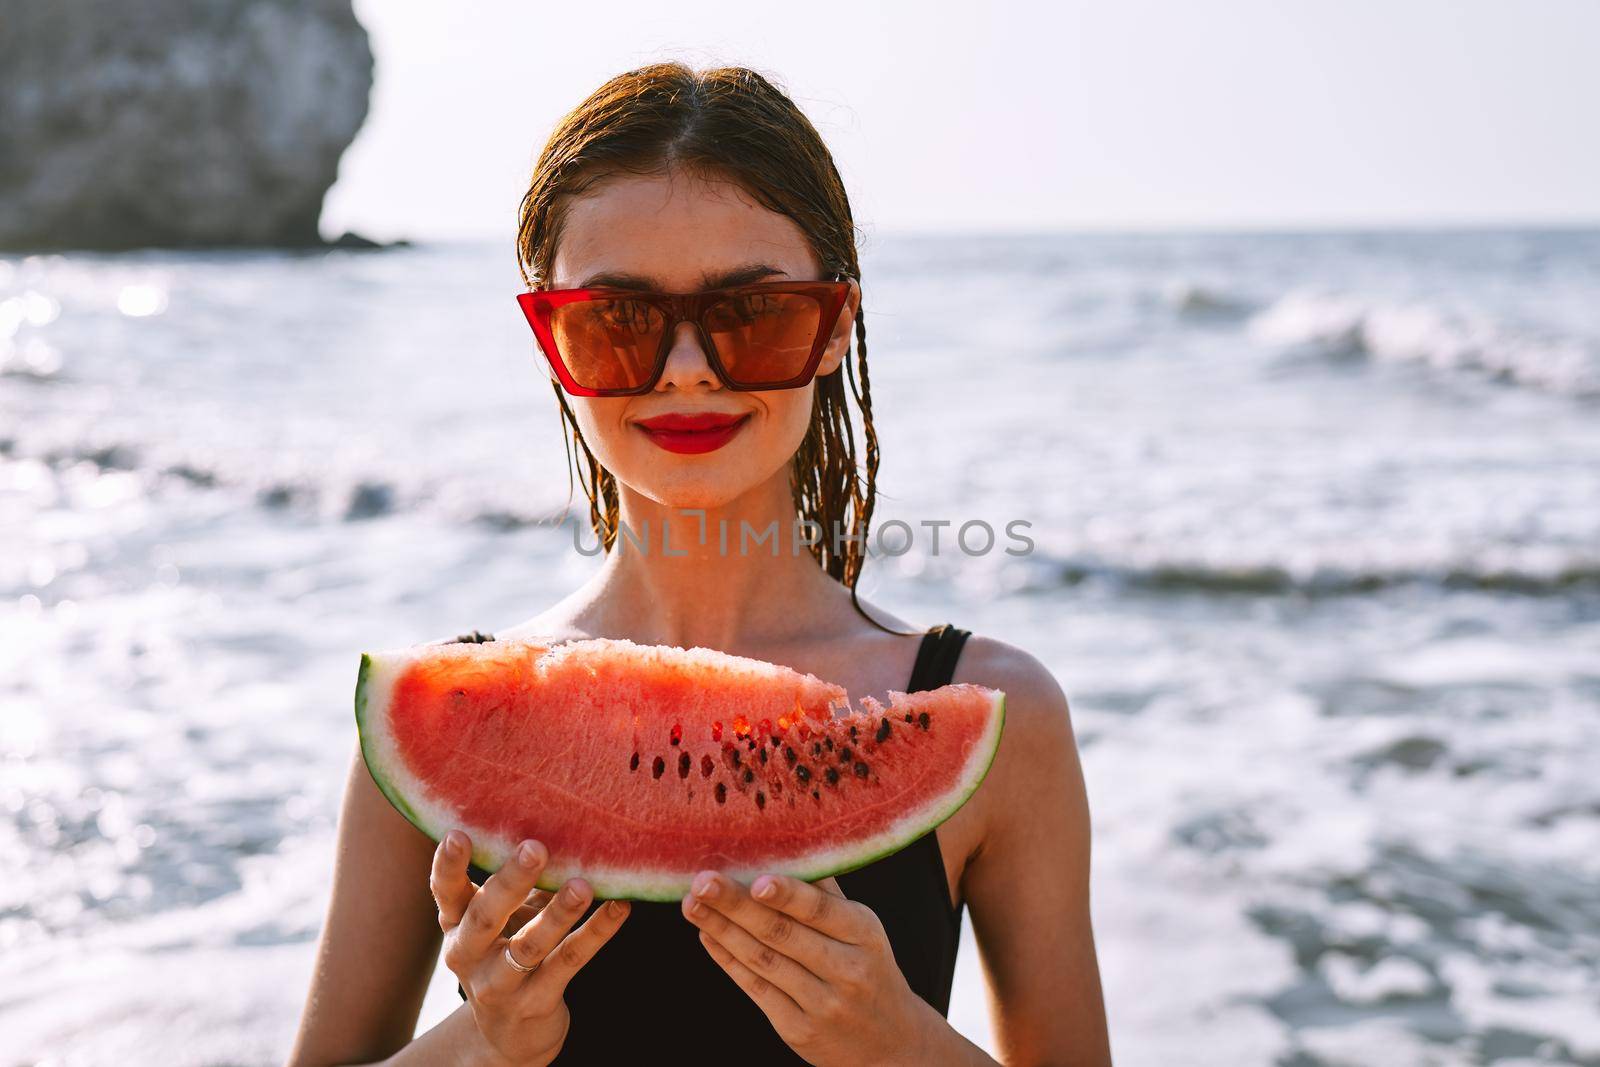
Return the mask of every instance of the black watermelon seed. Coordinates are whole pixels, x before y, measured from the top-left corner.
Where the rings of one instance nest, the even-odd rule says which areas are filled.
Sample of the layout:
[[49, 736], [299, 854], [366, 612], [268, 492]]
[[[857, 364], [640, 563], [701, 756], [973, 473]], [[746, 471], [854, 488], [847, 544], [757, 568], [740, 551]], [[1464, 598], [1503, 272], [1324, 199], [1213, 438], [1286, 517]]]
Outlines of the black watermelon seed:
[[811, 777], [811, 773], [808, 767], [801, 765], [797, 767], [795, 774], [800, 782], [804, 783], [809, 781]]
[[747, 747], [752, 751], [756, 749], [757, 743], [753, 737], [747, 741]]
[[777, 735], [772, 735], [770, 738], [771, 744], [775, 749], [780, 743], [780, 737]]
[[815, 758], [820, 758], [822, 753], [822, 747], [820, 743], [813, 743], [812, 749], [812, 753]]
[[758, 808], [764, 809], [766, 802], [766, 797], [764, 793], [758, 791], [756, 795], [756, 801]]
[[767, 763], [768, 757], [767, 749], [761, 748], [758, 753], [760, 762], [764, 765]]
[[828, 751], [833, 751], [835, 746], [833, 740], [830, 735], [830, 737], [825, 738], [825, 744]]
[[718, 782], [715, 787], [714, 794], [716, 802], [719, 804], [725, 803], [726, 797], [726, 788], [724, 783]]
[[852, 724], [849, 728], [849, 735], [853, 741], [858, 739], [858, 729], [856, 725]]
[[908, 712], [904, 717], [904, 721], [911, 724], [914, 720], [913, 714]]
[[825, 776], [826, 780], [829, 785], [836, 785], [840, 777], [838, 771], [832, 767], [828, 767], [825, 772]]
[[751, 769], [746, 768], [743, 773], [743, 781], [748, 784], [753, 781], [754, 775]]
[[712, 759], [709, 755], [702, 755], [701, 770], [702, 777], [709, 778], [713, 772], [714, 768], [714, 763]]
[[688, 777], [691, 765], [691, 758], [687, 752], [681, 752], [678, 763], [678, 771], [680, 778], [685, 779]]
[[731, 760], [733, 767], [737, 769], [741, 764], [741, 755], [738, 749], [736, 748], [730, 750], [731, 756]]
[[787, 761], [790, 765], [794, 765], [797, 760], [797, 755], [793, 748], [785, 746], [784, 754]]
[[634, 752], [630, 761], [630, 771], [635, 771], [639, 768], [640, 758], [639, 753]]
[[820, 799], [820, 794], [818, 790], [814, 790], [810, 793], [814, 799]]
[[870, 768], [865, 762], [859, 761], [854, 764], [854, 771], [857, 776], [864, 778], [868, 776]]
[[840, 764], [846, 764], [851, 761], [853, 754], [849, 747], [845, 747], [840, 750], [839, 757]]
[[663, 757], [658, 756], [653, 760], [652, 771], [653, 778], [659, 779], [664, 772], [665, 764]]
[[887, 717], [881, 720], [880, 725], [875, 735], [876, 742], [881, 744], [887, 740], [891, 734], [891, 727]]
[[930, 715], [926, 712], [921, 712], [918, 717], [918, 724], [925, 731], [929, 729], [930, 721]]

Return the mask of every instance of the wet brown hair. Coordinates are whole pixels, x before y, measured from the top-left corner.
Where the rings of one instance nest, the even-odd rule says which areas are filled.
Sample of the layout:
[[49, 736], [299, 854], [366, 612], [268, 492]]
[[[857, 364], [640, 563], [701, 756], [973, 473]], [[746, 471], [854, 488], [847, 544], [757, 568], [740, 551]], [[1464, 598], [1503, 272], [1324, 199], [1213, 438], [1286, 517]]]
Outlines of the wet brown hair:
[[[816, 129], [787, 95], [761, 74], [744, 67], [722, 67], [698, 72], [676, 61], [648, 65], [617, 75], [598, 88], [559, 123], [539, 157], [519, 210], [517, 256], [523, 279], [531, 290], [547, 284], [563, 227], [565, 205], [600, 180], [617, 173], [662, 174], [674, 170], [735, 182], [760, 204], [793, 220], [805, 234], [827, 278], [860, 278], [855, 226], [847, 194], [831, 155]], [[875, 501], [879, 451], [872, 419], [863, 312], [857, 309], [853, 364], [848, 351], [840, 372], [816, 377], [811, 425], [791, 464], [791, 481], [798, 518], [816, 523], [824, 533], [810, 549], [822, 569], [849, 588], [855, 609], [876, 627], [894, 633], [865, 612], [856, 593]], [[574, 467], [590, 503], [590, 525], [607, 553], [614, 545], [620, 520], [616, 478], [599, 464], [584, 440], [559, 383], [552, 382], [564, 425], [570, 476]], [[846, 381], [860, 411], [865, 450], [864, 478], [858, 468], [856, 440], [847, 404]]]

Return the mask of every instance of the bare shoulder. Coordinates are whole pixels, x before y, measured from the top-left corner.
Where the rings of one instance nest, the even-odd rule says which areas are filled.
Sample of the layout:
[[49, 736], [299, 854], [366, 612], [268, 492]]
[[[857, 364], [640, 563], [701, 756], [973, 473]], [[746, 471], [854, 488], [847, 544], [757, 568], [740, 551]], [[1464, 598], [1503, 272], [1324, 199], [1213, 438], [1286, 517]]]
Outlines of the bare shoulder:
[[974, 634], [964, 645], [953, 676], [954, 682], [978, 684], [1001, 690], [1006, 694], [1005, 735], [1020, 736], [1025, 740], [1045, 740], [1051, 738], [1071, 738], [1070, 708], [1064, 690], [1050, 669], [1033, 654], [1001, 640]]
[[1004, 641], [975, 634], [965, 643], [952, 680], [982, 685], [1005, 692], [1005, 721], [999, 749], [982, 788], [976, 795], [985, 835], [1017, 818], [1032, 818], [1040, 802], [1050, 796], [1073, 810], [1087, 806], [1067, 695], [1052, 671], [1033, 654]]

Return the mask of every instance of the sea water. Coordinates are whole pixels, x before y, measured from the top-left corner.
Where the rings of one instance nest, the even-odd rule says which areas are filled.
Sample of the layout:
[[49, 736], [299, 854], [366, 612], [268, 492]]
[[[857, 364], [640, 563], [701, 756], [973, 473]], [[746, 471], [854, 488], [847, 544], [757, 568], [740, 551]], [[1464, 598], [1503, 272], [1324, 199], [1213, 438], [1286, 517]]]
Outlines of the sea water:
[[[977, 237], [873, 235], [862, 255], [871, 385], [882, 448], [878, 521], [901, 518], [917, 535], [868, 562], [862, 592], [920, 625], [946, 621], [1019, 645], [1047, 665], [1070, 697], [1094, 823], [1093, 910], [1114, 1049], [1121, 1065], [1600, 1064], [1600, 232]], [[0, 258], [0, 1042], [6, 1063], [272, 1064], [288, 1053], [328, 897], [338, 802], [355, 738], [351, 701], [358, 652], [519, 623], [579, 584], [596, 563], [574, 548], [556, 406], [513, 298], [518, 286], [509, 241], [361, 253], [67, 255]], [[992, 1047], [969, 921], [951, 1015], [956, 1027]], [[422, 1017], [428, 1027], [456, 1006], [453, 976], [437, 972]], [[1008, 555], [1016, 519], [1033, 550]], [[935, 553], [925, 523], [949, 522]]]

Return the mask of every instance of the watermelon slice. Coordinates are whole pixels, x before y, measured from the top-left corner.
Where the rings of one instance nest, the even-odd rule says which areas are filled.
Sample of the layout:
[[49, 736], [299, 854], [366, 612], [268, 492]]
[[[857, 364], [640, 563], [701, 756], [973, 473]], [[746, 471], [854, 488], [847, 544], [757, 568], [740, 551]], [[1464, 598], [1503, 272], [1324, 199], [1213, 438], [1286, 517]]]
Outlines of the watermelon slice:
[[888, 707], [868, 695], [853, 709], [843, 688], [779, 665], [708, 649], [642, 645], [625, 640], [594, 639], [548, 645], [506, 640], [428, 645], [362, 655], [354, 705], [363, 755], [376, 784], [405, 817], [435, 841], [455, 827], [471, 836], [474, 864], [496, 871], [525, 837], [541, 840], [551, 855], [539, 886], [552, 890], [571, 877], [584, 876], [600, 898], [678, 900], [696, 871], [713, 867], [745, 881], [763, 872], [785, 873], [809, 881], [854, 869], [904, 847], [951, 816], [980, 785], [996, 751], [1004, 719], [1004, 693], [968, 683], [912, 694], [890, 691]]

